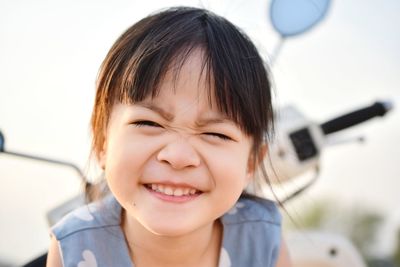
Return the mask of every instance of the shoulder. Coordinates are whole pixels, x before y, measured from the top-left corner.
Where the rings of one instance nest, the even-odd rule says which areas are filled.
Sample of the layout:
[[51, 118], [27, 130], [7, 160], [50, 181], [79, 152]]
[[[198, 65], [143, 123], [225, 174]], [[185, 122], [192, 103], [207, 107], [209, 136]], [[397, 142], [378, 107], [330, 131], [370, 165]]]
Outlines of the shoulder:
[[65, 216], [57, 223], [52, 227], [51, 232], [53, 233], [57, 240], [61, 240], [67, 237], [76, 233], [84, 231], [93, 229], [97, 229], [112, 226], [119, 226], [120, 222], [120, 218], [121, 208], [113, 197], [109, 196], [97, 202], [91, 203], [76, 209]]
[[277, 205], [272, 201], [265, 199], [254, 197], [241, 197], [234, 207], [223, 216], [221, 220], [223, 227], [223, 247], [222, 252], [225, 256], [225, 260], [233, 264], [231, 266], [249, 266], [253, 267], [264, 266], [275, 266], [279, 252], [281, 241], [281, 217]]
[[270, 200], [257, 197], [249, 196], [241, 197], [232, 209], [225, 214], [222, 219], [225, 224], [245, 223], [252, 222], [262, 222], [268, 224], [279, 226], [281, 225], [281, 215], [277, 206], [276, 203]]
[[[67, 215], [51, 229], [51, 235], [55, 237], [55, 242], [59, 251], [58, 259], [62, 257], [63, 266], [88, 266], [87, 264], [95, 266], [131, 266], [129, 254], [125, 241], [124, 235], [120, 227], [121, 217], [121, 207], [114, 197], [110, 196], [98, 202], [89, 204], [75, 210]], [[54, 259], [58, 258], [56, 253], [53, 253]]]

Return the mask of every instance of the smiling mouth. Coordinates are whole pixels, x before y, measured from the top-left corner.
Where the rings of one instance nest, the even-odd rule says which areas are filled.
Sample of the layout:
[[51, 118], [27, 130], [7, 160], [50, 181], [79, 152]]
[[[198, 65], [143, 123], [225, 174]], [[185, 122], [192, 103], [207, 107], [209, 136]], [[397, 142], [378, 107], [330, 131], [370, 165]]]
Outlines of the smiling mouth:
[[160, 184], [145, 184], [145, 187], [150, 190], [159, 193], [169, 196], [179, 197], [186, 196], [193, 196], [201, 194], [202, 192], [194, 188], [185, 187], [175, 186]]

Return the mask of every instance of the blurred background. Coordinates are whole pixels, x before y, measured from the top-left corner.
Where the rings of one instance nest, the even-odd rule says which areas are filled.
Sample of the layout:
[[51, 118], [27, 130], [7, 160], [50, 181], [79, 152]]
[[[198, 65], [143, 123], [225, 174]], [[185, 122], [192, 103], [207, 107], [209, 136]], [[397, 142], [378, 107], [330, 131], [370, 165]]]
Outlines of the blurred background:
[[[325, 148], [320, 159], [320, 174], [317, 182], [308, 190], [285, 206], [297, 226], [288, 221], [286, 230], [313, 227], [346, 234], [357, 246], [371, 266], [383, 266], [381, 262], [395, 262], [400, 267], [400, 180], [399, 138], [400, 133], [400, 2], [396, 0], [375, 1], [371, 0], [333, 0], [324, 20], [310, 31], [285, 42], [271, 69], [274, 79], [277, 107], [292, 104], [313, 121], [321, 122], [351, 110], [371, 104], [377, 100], [391, 100], [396, 107], [387, 115], [340, 133], [346, 140], [364, 136], [365, 143], [351, 142]], [[119, 35], [137, 20], [160, 8], [176, 5], [188, 5], [204, 7], [226, 17], [245, 31], [253, 39], [267, 62], [280, 39], [269, 21], [269, 1], [265, 0], [144, 1], [128, 0], [109, 1], [101, 0], [74, 1], [18, 0], [12, 1], [0, 0], [0, 129], [5, 137], [5, 149], [73, 162], [84, 170], [87, 166], [90, 149], [89, 119], [94, 97], [94, 87], [98, 69], [108, 50]], [[46, 212], [81, 192], [80, 179], [72, 169], [0, 154], [0, 265], [20, 265], [45, 252], [49, 241]]]

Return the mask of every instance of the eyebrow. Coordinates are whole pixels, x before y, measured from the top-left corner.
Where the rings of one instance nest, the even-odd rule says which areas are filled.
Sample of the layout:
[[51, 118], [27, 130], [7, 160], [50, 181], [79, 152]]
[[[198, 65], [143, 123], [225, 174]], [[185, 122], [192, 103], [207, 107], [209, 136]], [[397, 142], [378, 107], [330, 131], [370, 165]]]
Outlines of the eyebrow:
[[[209, 124], [214, 124], [229, 123], [235, 125], [235, 124], [232, 120], [225, 116], [217, 115], [216, 116], [212, 115], [211, 116], [207, 116], [201, 117], [198, 121], [194, 122], [197, 127], [203, 127]], [[137, 104], [143, 107], [151, 110], [157, 113], [162, 116], [162, 117], [168, 121], [172, 121], [174, 119], [174, 115], [161, 107], [158, 106], [151, 103], [142, 102]]]
[[140, 103], [136, 103], [139, 105], [146, 108], [151, 110], [154, 111], [160, 115], [165, 119], [168, 121], [172, 121], [174, 117], [171, 113], [167, 111], [162, 108], [151, 103], [142, 102]]
[[231, 120], [226, 117], [222, 116], [218, 116], [216, 117], [207, 117], [201, 118], [195, 123], [197, 127], [203, 127], [209, 124], [220, 124], [225, 123], [234, 124]]

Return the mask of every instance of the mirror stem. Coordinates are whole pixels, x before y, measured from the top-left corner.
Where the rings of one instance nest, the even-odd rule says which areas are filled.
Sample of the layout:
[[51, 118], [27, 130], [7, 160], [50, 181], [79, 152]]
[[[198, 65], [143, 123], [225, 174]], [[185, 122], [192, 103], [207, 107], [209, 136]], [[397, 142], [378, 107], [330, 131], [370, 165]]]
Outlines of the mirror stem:
[[271, 53], [270, 57], [270, 61], [269, 63], [271, 67], [273, 66], [276, 60], [276, 59], [280, 52], [283, 46], [283, 44], [286, 39], [284, 36], [280, 36], [280, 37], [277, 44], [275, 46], [272, 53]]

